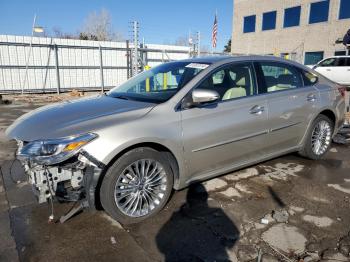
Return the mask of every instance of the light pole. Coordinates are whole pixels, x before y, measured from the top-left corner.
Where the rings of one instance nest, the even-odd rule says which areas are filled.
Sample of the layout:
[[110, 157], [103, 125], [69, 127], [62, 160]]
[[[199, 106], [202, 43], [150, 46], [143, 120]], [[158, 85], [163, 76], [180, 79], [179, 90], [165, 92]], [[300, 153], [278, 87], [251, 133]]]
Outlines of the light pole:
[[201, 42], [201, 38], [200, 31], [198, 31], [197, 34], [197, 56], [199, 57], [201, 54], [200, 48]]
[[39, 26], [36, 26], [36, 13], [34, 16], [31, 33], [31, 38], [29, 48], [29, 52], [26, 60], [25, 75], [24, 81], [22, 87], [22, 94], [24, 94], [24, 89], [26, 82], [28, 79], [28, 66], [30, 57], [32, 50], [32, 44], [34, 33], [42, 33], [44, 32], [44, 28]]

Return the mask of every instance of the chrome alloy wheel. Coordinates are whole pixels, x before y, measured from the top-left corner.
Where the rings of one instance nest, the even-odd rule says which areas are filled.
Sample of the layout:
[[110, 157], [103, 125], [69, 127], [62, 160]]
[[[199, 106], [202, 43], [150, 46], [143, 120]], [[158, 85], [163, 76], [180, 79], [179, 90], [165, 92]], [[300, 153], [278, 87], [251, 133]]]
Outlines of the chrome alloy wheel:
[[316, 124], [312, 133], [311, 141], [312, 151], [317, 155], [321, 155], [325, 153], [331, 141], [331, 136], [332, 128], [329, 122], [322, 120]]
[[126, 215], [132, 217], [140, 217], [148, 214], [161, 203], [165, 195], [167, 188], [167, 177], [163, 166], [158, 162], [152, 159], [142, 159], [134, 162], [124, 169], [122, 173], [118, 178], [115, 187], [114, 195], [116, 204], [120, 211]]

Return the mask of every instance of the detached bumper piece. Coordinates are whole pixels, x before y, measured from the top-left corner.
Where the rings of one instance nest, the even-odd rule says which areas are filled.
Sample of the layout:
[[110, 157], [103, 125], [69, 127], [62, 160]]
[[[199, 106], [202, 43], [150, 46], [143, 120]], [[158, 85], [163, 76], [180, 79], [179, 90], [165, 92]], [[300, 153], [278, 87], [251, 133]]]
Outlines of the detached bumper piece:
[[25, 170], [28, 175], [34, 193], [39, 203], [47, 202], [51, 198], [57, 199], [60, 202], [74, 202], [81, 201], [82, 208], [83, 207], [95, 208], [95, 189], [97, 185], [98, 179], [104, 167], [104, 165], [84, 151], [64, 162], [53, 166], [43, 166], [28, 162], [23, 163]]

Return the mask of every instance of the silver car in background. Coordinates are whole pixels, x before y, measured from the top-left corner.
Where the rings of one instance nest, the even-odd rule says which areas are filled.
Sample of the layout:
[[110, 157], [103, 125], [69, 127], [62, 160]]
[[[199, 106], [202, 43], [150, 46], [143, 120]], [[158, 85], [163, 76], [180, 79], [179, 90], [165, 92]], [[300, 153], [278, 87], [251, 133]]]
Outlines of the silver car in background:
[[22, 116], [7, 129], [7, 136], [18, 141], [19, 147], [17, 155], [24, 165], [39, 201], [44, 202], [51, 197], [61, 200], [83, 201], [92, 208], [99, 203], [111, 217], [125, 224], [138, 222], [155, 214], [165, 205], [173, 189], [179, 190], [193, 183], [207, 179], [291, 152], [298, 152], [303, 156], [315, 160], [320, 158], [328, 151], [333, 136], [342, 124], [344, 115], [344, 88], [326, 79], [314, 71], [297, 63], [273, 57], [254, 56], [238, 57], [228, 56], [190, 59], [163, 64], [142, 73], [103, 95], [43, 107]]

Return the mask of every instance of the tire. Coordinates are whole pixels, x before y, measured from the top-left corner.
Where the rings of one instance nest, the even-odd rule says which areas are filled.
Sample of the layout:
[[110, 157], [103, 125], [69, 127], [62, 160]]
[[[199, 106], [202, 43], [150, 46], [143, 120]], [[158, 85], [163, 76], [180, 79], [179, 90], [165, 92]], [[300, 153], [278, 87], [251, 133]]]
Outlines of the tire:
[[[313, 122], [308, 132], [304, 145], [299, 154], [305, 157], [313, 160], [317, 160], [321, 158], [326, 154], [330, 147], [334, 130], [334, 125], [333, 121], [328, 118], [327, 116], [323, 115], [319, 115]], [[320, 129], [320, 125], [323, 125], [324, 129], [322, 133], [324, 134], [323, 138], [325, 143], [320, 143], [319, 152], [315, 144], [315, 140], [316, 134]]]
[[164, 153], [155, 150], [151, 148], [141, 147], [127, 152], [114, 162], [107, 171], [101, 185], [100, 196], [102, 206], [107, 213], [114, 219], [123, 224], [134, 224], [153, 216], [161, 210], [167, 202], [172, 191], [174, 176], [169, 162]]

